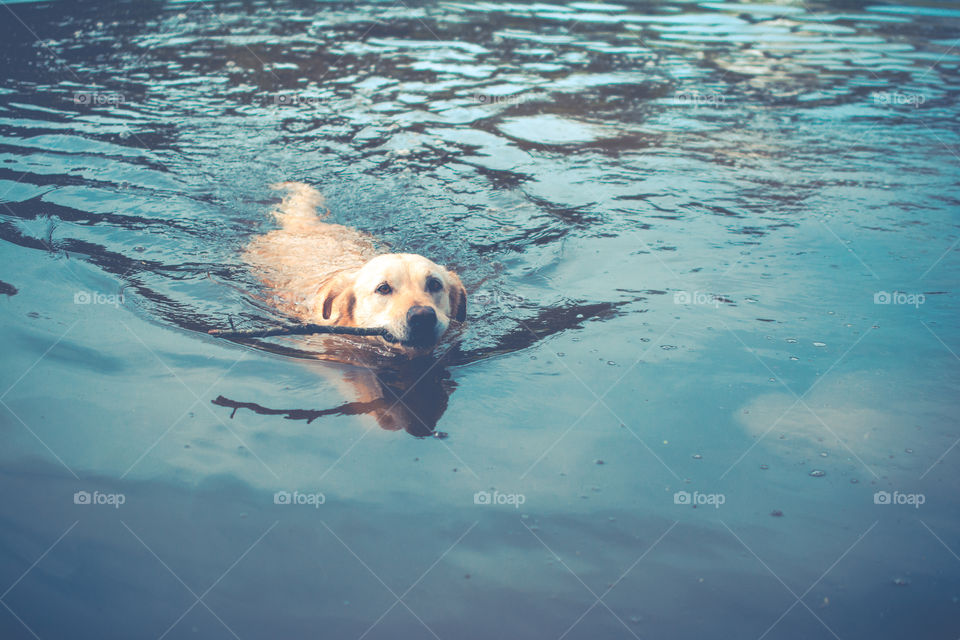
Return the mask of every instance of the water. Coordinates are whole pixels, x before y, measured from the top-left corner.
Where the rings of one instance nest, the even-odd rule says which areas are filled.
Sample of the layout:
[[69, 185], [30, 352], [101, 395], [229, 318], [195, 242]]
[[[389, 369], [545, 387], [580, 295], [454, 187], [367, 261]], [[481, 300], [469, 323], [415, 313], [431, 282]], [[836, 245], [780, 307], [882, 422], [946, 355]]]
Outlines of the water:
[[[956, 637], [960, 631], [960, 523], [957, 519], [957, 218], [959, 10], [953, 5], [667, 3], [663, 4], [333, 3], [285, 2], [27, 2], [1, 6], [0, 296], [3, 318], [0, 624], [3, 638], [360, 638], [801, 638]], [[455, 268], [471, 292], [468, 326], [428, 365], [333, 357], [351, 351], [336, 339], [284, 339], [241, 344], [209, 338], [210, 329], [279, 323], [239, 256], [251, 236], [269, 229], [272, 182], [307, 181], [325, 193], [335, 220]], [[384, 380], [368, 398], [351, 386], [369, 367]]]

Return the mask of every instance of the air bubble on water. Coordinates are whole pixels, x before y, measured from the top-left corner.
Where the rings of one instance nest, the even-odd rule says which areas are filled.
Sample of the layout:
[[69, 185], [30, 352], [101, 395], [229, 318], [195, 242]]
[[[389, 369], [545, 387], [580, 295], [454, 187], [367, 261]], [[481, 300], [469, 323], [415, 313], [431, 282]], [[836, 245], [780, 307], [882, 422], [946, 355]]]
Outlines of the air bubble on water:
[[819, 455], [822, 457], [828, 457], [828, 453], [826, 452], [821, 452]]
[[826, 472], [822, 470], [818, 470], [816, 469], [811, 471], [809, 474], [812, 477], [822, 477], [826, 475]]
[[693, 454], [692, 457], [694, 459], [698, 459], [696, 460], [702, 459], [702, 455], [700, 454]]
[[787, 343], [791, 343], [791, 344], [799, 342], [797, 341], [799, 340], [792, 338], [787, 338], [786, 341]]
[[607, 361], [607, 365], [612, 366], [617, 366], [617, 363], [613, 361]]
[[791, 356], [788, 358], [792, 361], [798, 361], [799, 359], [799, 358], [795, 356]]

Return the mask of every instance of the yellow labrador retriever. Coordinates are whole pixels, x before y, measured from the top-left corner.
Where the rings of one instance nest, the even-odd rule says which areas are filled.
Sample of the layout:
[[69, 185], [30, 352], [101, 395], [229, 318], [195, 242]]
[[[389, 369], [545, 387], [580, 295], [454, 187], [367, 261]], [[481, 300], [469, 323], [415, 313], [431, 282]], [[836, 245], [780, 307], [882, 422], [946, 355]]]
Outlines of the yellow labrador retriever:
[[381, 339], [392, 347], [416, 356], [431, 351], [450, 326], [451, 320], [464, 321], [466, 316], [466, 292], [458, 276], [419, 254], [378, 253], [369, 236], [344, 226], [325, 222], [317, 210], [324, 205], [322, 194], [306, 184], [289, 182], [273, 186], [286, 191], [285, 197], [273, 214], [281, 227], [254, 239], [247, 248], [245, 258], [273, 293], [275, 305], [287, 314], [309, 323], [386, 329], [392, 336]]

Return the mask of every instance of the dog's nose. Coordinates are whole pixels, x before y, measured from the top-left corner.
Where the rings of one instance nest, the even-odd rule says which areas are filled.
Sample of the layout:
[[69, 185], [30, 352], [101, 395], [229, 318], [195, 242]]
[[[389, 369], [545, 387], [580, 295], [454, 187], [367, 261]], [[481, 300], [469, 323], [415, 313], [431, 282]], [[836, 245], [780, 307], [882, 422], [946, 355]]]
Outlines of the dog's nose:
[[407, 321], [408, 325], [412, 331], [421, 331], [431, 329], [436, 325], [437, 319], [435, 310], [431, 307], [418, 305], [410, 308], [407, 313]]

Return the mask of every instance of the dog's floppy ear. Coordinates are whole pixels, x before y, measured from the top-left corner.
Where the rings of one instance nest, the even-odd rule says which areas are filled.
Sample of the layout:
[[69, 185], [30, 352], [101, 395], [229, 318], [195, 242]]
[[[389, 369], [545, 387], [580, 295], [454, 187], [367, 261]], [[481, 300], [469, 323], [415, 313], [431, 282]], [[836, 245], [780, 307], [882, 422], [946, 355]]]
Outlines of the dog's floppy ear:
[[458, 276], [452, 272], [448, 272], [450, 283], [449, 299], [451, 312], [451, 317], [460, 322], [464, 322], [466, 319], [467, 294], [464, 286]]
[[356, 297], [352, 287], [352, 279], [348, 274], [340, 273], [327, 280], [318, 290], [318, 309], [323, 319], [329, 320], [333, 319], [336, 324], [353, 324], [353, 313], [356, 302]]

